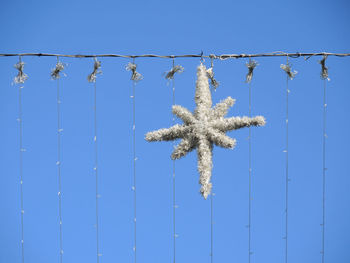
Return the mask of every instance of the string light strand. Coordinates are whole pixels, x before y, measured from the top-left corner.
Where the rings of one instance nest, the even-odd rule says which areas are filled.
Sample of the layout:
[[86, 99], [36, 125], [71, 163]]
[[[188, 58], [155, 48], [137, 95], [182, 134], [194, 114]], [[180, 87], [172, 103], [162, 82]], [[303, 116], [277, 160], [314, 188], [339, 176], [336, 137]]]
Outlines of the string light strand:
[[[175, 263], [176, 261], [176, 239], [177, 235], [176, 230], [176, 173], [175, 175], [176, 165], [175, 160], [173, 160], [173, 262]], [[174, 107], [175, 103], [175, 80], [173, 76], [172, 78], [172, 104]], [[175, 64], [174, 66], [175, 62], [173, 58], [173, 71], [176, 72], [180, 73], [184, 70], [181, 66], [176, 68]], [[175, 124], [175, 116], [173, 115], [172, 121], [174, 126]], [[175, 141], [173, 141], [173, 147], [175, 147]]]
[[[61, 134], [63, 130], [61, 127], [61, 107], [60, 90], [59, 73], [58, 71], [57, 77], [55, 77], [57, 84], [57, 160], [56, 165], [57, 165], [58, 187], [58, 205], [59, 227], [59, 253], [60, 263], [64, 262], [63, 261], [63, 247], [62, 214], [62, 195], [61, 174]], [[57, 69], [57, 65], [60, 65], [59, 58], [58, 56], [57, 58], [57, 62], [56, 67]], [[51, 73], [52, 79], [53, 77]]]
[[[252, 165], [251, 167], [252, 161], [252, 150], [251, 131], [251, 127], [249, 127], [248, 132], [248, 175], [249, 179], [248, 186], [248, 262], [250, 263], [251, 261], [251, 257], [252, 253], [251, 248], [251, 220], [252, 208], [251, 210], [252, 203], [251, 205], [252, 199]], [[246, 83], [248, 83], [249, 93], [248, 103], [249, 105], [249, 118], [253, 117], [252, 116], [251, 95], [252, 91], [251, 90], [251, 83], [253, 76], [253, 72], [256, 67], [258, 63], [250, 58], [249, 59], [249, 63], [246, 63], [247, 69], [248, 67], [248, 72], [246, 76]]]
[[286, 210], [285, 221], [285, 262], [287, 263], [288, 259], [288, 207], [289, 187], [288, 181], [289, 179], [289, 91], [288, 84], [289, 78], [287, 75], [286, 80], [286, 167], [285, 188], [285, 196], [286, 194], [285, 203]]
[[326, 186], [326, 169], [327, 171], [326, 164], [326, 140], [327, 136], [326, 131], [327, 125], [326, 127], [327, 121], [327, 104], [326, 95], [327, 81], [329, 81], [330, 80], [328, 76], [328, 69], [325, 64], [325, 62], [327, 58], [326, 54], [321, 61], [320, 62], [320, 63], [322, 67], [321, 73], [321, 77], [323, 80], [323, 138], [322, 145], [323, 143], [322, 158], [322, 212], [322, 251], [321, 250], [322, 257], [322, 263], [324, 263], [325, 255], [325, 206]]
[[213, 234], [213, 224], [214, 226], [213, 217], [213, 198], [215, 194], [212, 192], [210, 195], [210, 255], [211, 263], [213, 263], [213, 256], [214, 258], [213, 251], [213, 242], [214, 238]]
[[23, 134], [22, 99], [22, 94], [23, 84], [28, 77], [23, 71], [24, 66], [24, 62], [21, 61], [21, 56], [19, 56], [19, 62], [13, 66], [18, 70], [18, 75], [14, 79], [14, 83], [18, 84], [18, 112], [19, 134], [19, 166], [20, 188], [20, 212], [21, 216], [20, 220], [21, 238], [21, 262], [24, 263], [24, 258], [25, 260], [24, 253], [24, 205], [23, 182], [23, 154], [25, 150], [23, 147]]
[[[212, 191], [210, 195], [210, 259], [211, 263], [213, 263], [214, 256], [213, 253], [213, 242], [214, 238], [213, 227], [214, 222], [213, 221], [213, 198], [215, 194], [212, 188]], [[207, 75], [210, 80], [212, 88], [212, 90], [216, 91], [216, 90], [219, 85], [219, 84], [214, 77], [213, 67], [213, 63], [214, 55], [210, 55], [211, 62], [211, 66], [208, 70], [207, 68]], [[203, 57], [200, 59], [203, 60]]]
[[[176, 207], [177, 209], [176, 200], [176, 195], [175, 164], [175, 160], [173, 160], [172, 184], [173, 188], [173, 240], [173, 262], [175, 263], [176, 261], [176, 239], [178, 235], [177, 236], [176, 229]], [[181, 73], [185, 70], [184, 69], [181, 65], [175, 65], [175, 60], [173, 57], [172, 62], [172, 67], [170, 71], [164, 73], [166, 79], [172, 83], [172, 106], [176, 105], [175, 104], [175, 73]], [[173, 113], [172, 118], [172, 122], [174, 126], [175, 124], [175, 116]], [[175, 142], [173, 142], [172, 147], [175, 148]]]
[[96, 259], [97, 263], [99, 263], [101, 254], [100, 252], [99, 227], [99, 197], [100, 199], [99, 189], [98, 184], [99, 186], [98, 173], [98, 154], [97, 131], [97, 87], [96, 82], [97, 74], [102, 74], [102, 71], [100, 70], [101, 66], [101, 62], [96, 59], [98, 58], [94, 58], [94, 66], [93, 73], [89, 74], [87, 78], [89, 82], [93, 83], [94, 89], [94, 108], [93, 106], [94, 114], [94, 139], [93, 137], [94, 145], [94, 155], [95, 159], [94, 162], [95, 184], [95, 218], [96, 226], [95, 224], [96, 230]]
[[287, 61], [285, 65], [281, 63], [281, 69], [284, 70], [287, 75], [286, 78], [286, 137], [285, 139], [286, 147], [284, 151], [286, 155], [285, 180], [285, 237], [284, 235], [285, 243], [285, 263], [289, 262], [288, 261], [288, 220], [289, 188], [289, 180], [290, 182], [289, 175], [289, 92], [290, 94], [289, 85], [289, 79], [293, 79], [297, 73], [297, 71], [293, 71], [289, 62], [289, 58], [287, 55]]
[[133, 149], [132, 147], [133, 153], [133, 184], [132, 189], [134, 193], [134, 205], [133, 203], [134, 209], [134, 245], [133, 249], [134, 253], [134, 262], [136, 263], [137, 261], [137, 200], [136, 173], [136, 163], [137, 159], [136, 154], [136, 119], [136, 90], [135, 92], [136, 87], [136, 83], [141, 80], [143, 78], [141, 74], [136, 71], [137, 67], [135, 63], [135, 58], [133, 58], [133, 62], [126, 65], [126, 70], [132, 72], [131, 78], [132, 82], [132, 118], [133, 124], [132, 131], [133, 129], [132, 135]]
[[[175, 263], [176, 261], [176, 210], [176, 188], [175, 167], [175, 160], [173, 160], [173, 178], [172, 184], [173, 182], [173, 262]], [[172, 104], [174, 107], [175, 103], [175, 82], [174, 75], [176, 72], [180, 72], [179, 73], [183, 71], [183, 69], [180, 65], [180, 67], [175, 67], [175, 61], [173, 57], [172, 65], [173, 65], [172, 69], [166, 76], [166, 78], [171, 78], [172, 82]], [[173, 115], [172, 118], [172, 122], [174, 126], [175, 124], [175, 116]], [[173, 142], [173, 147], [175, 147], [175, 142]]]

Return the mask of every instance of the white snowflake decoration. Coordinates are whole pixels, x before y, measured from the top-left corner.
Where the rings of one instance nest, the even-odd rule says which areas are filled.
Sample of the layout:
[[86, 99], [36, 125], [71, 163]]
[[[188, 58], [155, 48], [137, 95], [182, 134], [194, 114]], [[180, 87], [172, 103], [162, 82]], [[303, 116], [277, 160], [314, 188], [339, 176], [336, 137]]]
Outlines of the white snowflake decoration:
[[261, 126], [265, 125], [265, 120], [263, 116], [257, 116], [253, 118], [245, 117], [237, 117], [223, 118], [227, 113], [229, 108], [234, 104], [235, 100], [229, 97], [219, 103], [213, 108], [211, 95], [209, 87], [207, 71], [204, 65], [200, 64], [197, 69], [197, 77], [195, 98], [196, 108], [193, 113], [181, 106], [175, 104], [172, 108], [172, 112], [178, 117], [183, 120], [184, 124], [180, 125], [178, 124], [171, 127], [157, 130], [146, 134], [146, 141], [170, 141], [182, 138], [180, 143], [175, 149], [171, 156], [173, 160], [178, 159], [197, 148], [198, 162], [198, 169], [200, 176], [199, 182], [201, 186], [200, 192], [206, 200], [211, 191], [212, 185], [210, 181], [212, 172], [212, 152], [213, 144], [225, 148], [229, 148], [233, 149], [237, 141], [224, 134], [229, 131], [251, 126]]

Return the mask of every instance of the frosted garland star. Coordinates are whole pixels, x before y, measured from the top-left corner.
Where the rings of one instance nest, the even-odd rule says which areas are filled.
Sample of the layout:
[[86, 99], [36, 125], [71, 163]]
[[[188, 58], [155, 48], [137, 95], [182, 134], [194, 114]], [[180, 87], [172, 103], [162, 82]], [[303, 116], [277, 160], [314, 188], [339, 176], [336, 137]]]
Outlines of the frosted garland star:
[[236, 140], [229, 137], [224, 133], [229, 131], [251, 126], [260, 126], [265, 125], [265, 120], [263, 116], [258, 116], [253, 118], [245, 117], [236, 117], [224, 118], [230, 107], [234, 105], [235, 100], [229, 97], [222, 101], [212, 108], [212, 101], [209, 87], [207, 71], [204, 65], [200, 64], [197, 69], [197, 76], [195, 98], [196, 108], [193, 113], [181, 106], [175, 104], [172, 108], [172, 112], [185, 123], [181, 125], [177, 124], [169, 128], [160, 129], [146, 134], [146, 141], [169, 141], [178, 139], [182, 139], [179, 145], [176, 147], [171, 156], [173, 160], [178, 159], [197, 148], [198, 164], [198, 169], [200, 176], [199, 182], [201, 185], [200, 194], [206, 199], [211, 192], [212, 185], [210, 181], [212, 173], [212, 154], [213, 144], [225, 148], [235, 148]]

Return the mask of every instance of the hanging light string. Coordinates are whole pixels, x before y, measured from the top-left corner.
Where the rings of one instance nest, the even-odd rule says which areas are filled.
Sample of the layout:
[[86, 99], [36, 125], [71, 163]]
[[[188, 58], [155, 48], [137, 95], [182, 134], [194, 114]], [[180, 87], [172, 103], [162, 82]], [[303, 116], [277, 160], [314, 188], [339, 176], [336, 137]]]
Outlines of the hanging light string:
[[94, 149], [95, 161], [94, 165], [95, 181], [95, 218], [96, 226], [95, 224], [96, 230], [96, 257], [97, 263], [99, 263], [101, 254], [99, 248], [99, 242], [100, 244], [99, 237], [99, 201], [100, 195], [98, 189], [98, 155], [97, 132], [97, 95], [96, 80], [97, 74], [102, 74], [102, 71], [100, 70], [101, 64], [102, 63], [96, 59], [98, 58], [94, 58], [94, 69], [92, 73], [88, 75], [87, 80], [88, 78], [88, 81], [94, 84], [94, 139], [93, 137], [94, 145]]
[[22, 107], [22, 94], [23, 84], [28, 77], [23, 71], [24, 65], [25, 63], [21, 61], [21, 56], [19, 56], [19, 62], [13, 66], [18, 70], [18, 74], [14, 79], [14, 83], [18, 84], [18, 116], [17, 120], [19, 124], [19, 166], [20, 188], [20, 211], [21, 217], [20, 221], [21, 229], [21, 259], [22, 263], [24, 263], [24, 207], [23, 184], [23, 153], [25, 150], [23, 147], [23, 130]]
[[284, 151], [286, 155], [285, 179], [285, 237], [284, 235], [285, 243], [285, 263], [289, 262], [288, 261], [288, 212], [289, 182], [290, 181], [289, 176], [289, 95], [290, 91], [288, 86], [289, 82], [289, 79], [293, 79], [297, 73], [297, 71], [291, 69], [291, 66], [289, 62], [289, 58], [287, 55], [287, 61], [285, 65], [281, 63], [280, 68], [287, 74], [286, 79], [286, 140], [286, 147]]
[[[173, 262], [175, 263], [176, 261], [176, 239], [178, 235], [177, 236], [176, 229], [176, 207], [177, 209], [176, 200], [176, 190], [175, 169], [175, 160], [173, 160], [172, 182], [173, 189]], [[172, 68], [170, 71], [166, 72], [165, 78], [172, 81], [172, 106], [176, 105], [175, 104], [175, 82], [174, 77], [175, 73], [181, 73], [185, 70], [184, 69], [181, 65], [175, 65], [175, 60], [173, 57], [172, 64]], [[172, 115], [172, 122], [174, 126], [175, 124], [175, 117], [176, 116]], [[173, 140], [173, 148], [175, 148], [175, 143]]]
[[135, 63], [135, 58], [133, 58], [133, 62], [131, 63], [129, 62], [126, 66], [126, 70], [132, 72], [131, 79], [133, 81], [132, 90], [132, 94], [131, 99], [132, 97], [133, 119], [133, 126], [132, 130], [133, 130], [132, 136], [133, 144], [133, 184], [132, 189], [134, 193], [134, 220], [133, 218], [134, 224], [134, 245], [133, 249], [134, 253], [134, 262], [136, 263], [137, 261], [137, 253], [136, 249], [137, 241], [137, 223], [136, 219], [137, 213], [137, 208], [136, 175], [136, 163], [137, 159], [136, 154], [136, 127], [135, 125], [136, 121], [135, 117], [136, 117], [135, 111], [136, 107], [135, 92], [136, 83], [141, 80], [142, 80], [143, 76], [139, 73], [136, 71], [137, 67]]
[[[249, 127], [248, 132], [249, 133], [248, 138], [248, 167], [249, 165], [248, 172], [249, 179], [248, 194], [248, 262], [250, 263], [251, 261], [251, 257], [252, 253], [251, 248], [251, 209], [252, 193], [251, 189], [252, 181], [252, 167], [251, 165], [252, 161], [251, 140], [251, 127]], [[248, 67], [248, 72], [246, 76], [246, 81], [244, 82], [248, 83], [249, 91], [249, 118], [253, 117], [252, 116], [251, 108], [251, 81], [253, 76], [253, 72], [258, 63], [250, 58], [249, 59], [249, 63], [246, 63], [247, 69]]]
[[[214, 226], [213, 217], [213, 197], [215, 194], [212, 188], [212, 191], [210, 195], [210, 259], [211, 263], [213, 263], [213, 256], [214, 258], [213, 251], [213, 238], [214, 240], [213, 231], [213, 224]], [[219, 82], [214, 78], [213, 65], [213, 60], [215, 57], [215, 55], [211, 54], [209, 57], [211, 61], [211, 67], [206, 71], [207, 73], [207, 75], [210, 80], [210, 84], [212, 88], [211, 91], [214, 90], [215, 92], [218, 86], [219, 86]], [[201, 57], [201, 62], [204, 62], [204, 56]], [[203, 51], [202, 54], [203, 56]]]
[[[176, 216], [176, 190], [175, 169], [175, 160], [173, 160], [173, 262], [175, 263], [176, 261]], [[172, 79], [172, 104], [174, 107], [175, 103], [175, 85], [174, 76]], [[173, 125], [175, 125], [175, 118], [174, 114], [172, 119]], [[176, 69], [174, 63], [174, 58], [173, 60], [173, 69], [174, 73]], [[183, 70], [183, 68], [179, 68], [178, 72], [182, 72]], [[175, 147], [175, 143], [173, 140], [173, 147]]]
[[323, 122], [323, 152], [322, 177], [322, 225], [321, 223], [322, 229], [322, 248], [321, 252], [322, 256], [322, 263], [324, 263], [325, 245], [325, 205], [326, 183], [326, 169], [327, 171], [326, 164], [326, 137], [327, 139], [326, 128], [327, 121], [326, 119], [327, 107], [326, 94], [327, 80], [329, 81], [330, 80], [328, 76], [328, 69], [325, 64], [328, 55], [324, 55], [323, 59], [318, 63], [320, 63], [322, 67], [321, 74], [321, 80], [322, 78], [324, 83], [323, 88]]
[[59, 57], [57, 55], [57, 61], [56, 66], [51, 72], [51, 78], [57, 82], [57, 160], [56, 164], [57, 166], [58, 184], [58, 205], [59, 227], [59, 253], [60, 263], [62, 263], [63, 259], [63, 248], [62, 227], [62, 197], [61, 174], [61, 134], [63, 130], [61, 127], [61, 111], [60, 88], [59, 81], [60, 77], [60, 73], [64, 70], [64, 64], [59, 61]]

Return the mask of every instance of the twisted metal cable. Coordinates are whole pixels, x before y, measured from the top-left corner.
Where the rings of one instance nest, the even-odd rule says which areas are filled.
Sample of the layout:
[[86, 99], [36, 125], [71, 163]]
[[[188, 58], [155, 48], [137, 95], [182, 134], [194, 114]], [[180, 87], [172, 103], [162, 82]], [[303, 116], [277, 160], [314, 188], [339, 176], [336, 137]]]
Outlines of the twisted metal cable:
[[197, 54], [190, 54], [168, 55], [145, 54], [137, 55], [109, 54], [62, 54], [40, 53], [1, 53], [0, 57], [23, 56], [54, 57], [84, 58], [104, 57], [125, 58], [167, 58], [171, 59], [176, 58], [210, 58], [223, 60], [235, 58], [235, 59], [242, 58], [265, 57], [285, 57], [296, 58], [303, 57], [307, 59], [314, 56], [329, 56], [346, 57], [350, 56], [350, 53], [336, 53], [322, 52], [304, 53], [298, 52], [292, 53], [288, 53], [281, 51], [274, 51], [276, 52], [253, 54], [228, 54], [214, 55], [216, 54], [204, 55], [203, 53]]

